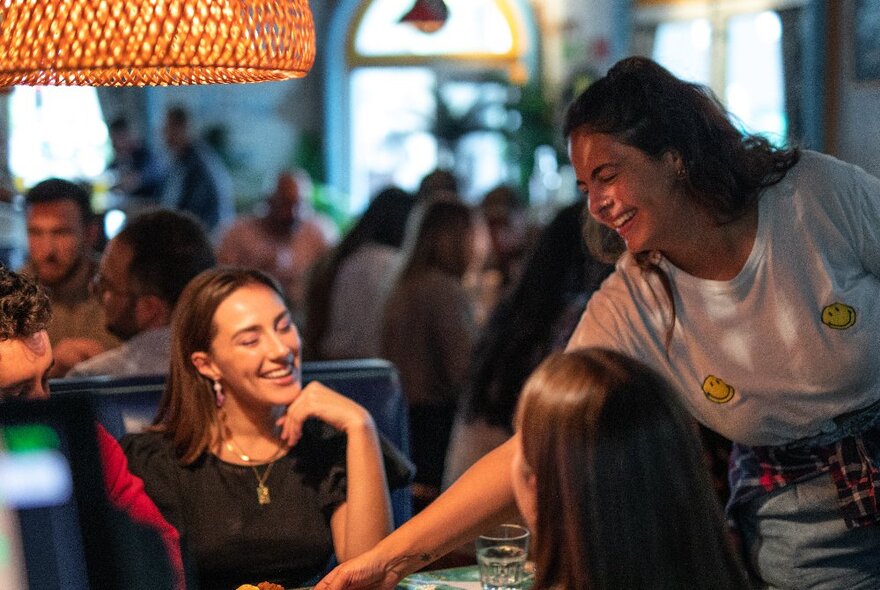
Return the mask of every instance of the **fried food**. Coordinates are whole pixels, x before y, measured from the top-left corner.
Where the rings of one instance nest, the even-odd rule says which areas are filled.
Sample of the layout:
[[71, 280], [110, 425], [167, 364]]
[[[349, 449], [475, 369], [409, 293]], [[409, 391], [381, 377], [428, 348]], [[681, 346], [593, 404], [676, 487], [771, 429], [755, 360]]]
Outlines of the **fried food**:
[[255, 586], [250, 584], [245, 584], [240, 586], [235, 590], [286, 590], [283, 586], [266, 581], [261, 582]]

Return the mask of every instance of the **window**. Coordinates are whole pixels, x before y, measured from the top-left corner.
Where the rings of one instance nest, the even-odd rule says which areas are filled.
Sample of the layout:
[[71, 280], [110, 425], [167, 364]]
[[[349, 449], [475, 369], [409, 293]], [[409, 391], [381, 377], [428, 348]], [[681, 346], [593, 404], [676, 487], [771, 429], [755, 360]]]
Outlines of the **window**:
[[786, 83], [782, 47], [782, 23], [779, 15], [774, 9], [794, 2], [766, 0], [745, 3], [725, 2], [688, 2], [656, 8], [643, 8], [636, 13], [641, 28], [653, 29], [653, 42], [649, 52], [653, 58], [681, 78], [709, 85], [746, 131], [763, 135], [775, 143], [782, 144], [787, 140], [789, 129], [785, 92]]
[[398, 20], [411, 8], [414, 0], [373, 0], [367, 4], [344, 0], [334, 17], [344, 51], [328, 50], [327, 87], [327, 159], [330, 184], [340, 188], [346, 211], [353, 215], [362, 211], [376, 192], [391, 183], [414, 191], [424, 175], [438, 167], [454, 167], [461, 181], [462, 196], [473, 201], [500, 182], [518, 182], [516, 165], [517, 149], [511, 149], [510, 133], [519, 123], [514, 109], [519, 85], [525, 83], [533, 69], [523, 22], [527, 22], [511, 0], [445, 0], [450, 13], [444, 26], [434, 33], [426, 33]]
[[74, 180], [96, 181], [105, 171], [110, 152], [109, 137], [102, 115], [95, 87], [40, 87], [16, 86], [9, 99], [9, 166], [17, 189], [21, 191], [46, 178], [54, 176]]

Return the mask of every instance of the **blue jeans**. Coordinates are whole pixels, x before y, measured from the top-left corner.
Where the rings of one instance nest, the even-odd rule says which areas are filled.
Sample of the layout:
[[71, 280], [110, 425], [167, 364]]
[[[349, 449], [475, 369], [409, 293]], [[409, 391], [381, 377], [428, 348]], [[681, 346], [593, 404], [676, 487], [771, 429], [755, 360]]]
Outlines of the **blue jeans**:
[[836, 488], [829, 474], [825, 473], [811, 479], [787, 486], [770, 494], [751, 500], [736, 510], [736, 517], [751, 565], [769, 588], [792, 589], [877, 590], [880, 586], [880, 525], [847, 529], [838, 509]]

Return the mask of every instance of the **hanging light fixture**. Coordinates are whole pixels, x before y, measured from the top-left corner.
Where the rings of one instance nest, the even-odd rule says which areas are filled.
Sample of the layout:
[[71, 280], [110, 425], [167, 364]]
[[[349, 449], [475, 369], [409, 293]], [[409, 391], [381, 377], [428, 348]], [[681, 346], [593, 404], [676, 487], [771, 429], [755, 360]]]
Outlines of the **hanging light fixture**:
[[314, 24], [307, 0], [0, 0], [0, 86], [25, 85], [137, 86], [257, 82], [302, 77], [311, 69], [315, 55]]
[[428, 33], [433, 33], [440, 29], [447, 22], [449, 10], [444, 0], [416, 0], [414, 4], [410, 10], [400, 18], [399, 22], [411, 25], [423, 32]]

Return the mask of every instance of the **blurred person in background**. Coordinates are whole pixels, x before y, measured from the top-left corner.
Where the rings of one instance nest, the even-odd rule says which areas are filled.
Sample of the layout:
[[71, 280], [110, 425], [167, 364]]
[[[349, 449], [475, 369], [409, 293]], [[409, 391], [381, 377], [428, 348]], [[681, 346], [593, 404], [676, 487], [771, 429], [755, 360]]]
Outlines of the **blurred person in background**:
[[464, 389], [477, 330], [474, 319], [472, 304], [461, 281], [474, 256], [474, 216], [467, 206], [458, 202], [436, 201], [427, 205], [421, 218], [411, 230], [414, 236], [411, 249], [405, 252], [401, 272], [386, 302], [382, 339], [382, 355], [397, 366], [410, 411], [410, 432], [412, 456], [417, 468], [414, 491], [417, 509], [439, 493], [450, 432], [458, 403]]
[[306, 285], [306, 277], [313, 264], [330, 250], [331, 242], [321, 224], [309, 216], [308, 200], [312, 190], [311, 180], [303, 170], [278, 174], [276, 186], [265, 202], [265, 210], [261, 213], [240, 218], [222, 235], [217, 250], [218, 261], [223, 264], [238, 265], [256, 268], [273, 276], [282, 286], [287, 302], [296, 321], [302, 325]]
[[158, 209], [135, 216], [108, 244], [102, 256], [98, 271], [93, 278], [92, 289], [102, 308], [105, 327], [124, 342], [120, 345], [76, 365], [66, 374], [70, 377], [102, 375], [122, 376], [167, 374], [169, 369], [171, 316], [180, 294], [191, 279], [215, 264], [213, 249], [202, 224], [190, 213]]
[[160, 194], [160, 205], [166, 208], [188, 211], [197, 217], [211, 233], [220, 229], [231, 221], [234, 215], [232, 184], [229, 174], [218, 154], [194, 136], [188, 111], [182, 107], [176, 105], [167, 111], [164, 125], [162, 130], [164, 139], [171, 156], [171, 163]]
[[307, 292], [304, 336], [307, 359], [322, 359], [372, 358], [380, 355], [381, 326], [385, 300], [398, 271], [401, 248], [408, 218], [414, 203], [412, 195], [395, 186], [379, 191], [363, 214], [338, 245], [314, 267], [309, 280]]
[[97, 268], [97, 256], [93, 249], [100, 231], [93, 218], [89, 193], [79, 184], [57, 178], [51, 178], [34, 185], [25, 195], [25, 203], [29, 256], [22, 272], [33, 277], [46, 288], [53, 305], [52, 319], [46, 328], [55, 352], [55, 362], [51, 376], [63, 376], [73, 365], [119, 344], [119, 340], [105, 329], [100, 304], [90, 296], [89, 283]]
[[125, 208], [128, 212], [132, 205], [141, 207], [147, 205], [156, 205], [158, 199], [164, 172], [157, 158], [133, 133], [128, 120], [121, 115], [110, 122], [108, 128], [114, 156], [107, 169], [114, 175], [114, 183], [112, 190], [117, 191], [135, 203], [125, 203]]
[[551, 351], [563, 348], [573, 332], [589, 297], [614, 267], [598, 261], [588, 254], [583, 243], [581, 228], [586, 212], [586, 202], [580, 200], [561, 210], [544, 230], [526, 264], [520, 279], [509, 294], [498, 304], [484, 328], [475, 349], [467, 388], [459, 408], [446, 461], [443, 488], [447, 487], [477, 460], [513, 435], [513, 414], [523, 384], [530, 373]]

